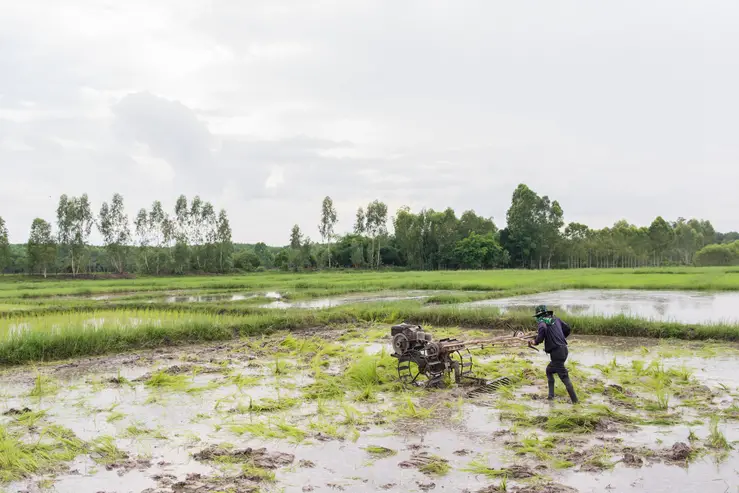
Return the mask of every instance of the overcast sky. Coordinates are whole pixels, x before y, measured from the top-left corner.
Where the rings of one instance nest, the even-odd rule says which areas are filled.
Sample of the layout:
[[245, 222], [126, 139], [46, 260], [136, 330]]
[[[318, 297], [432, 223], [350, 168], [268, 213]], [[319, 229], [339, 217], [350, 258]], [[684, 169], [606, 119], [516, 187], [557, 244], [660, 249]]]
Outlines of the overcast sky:
[[659, 215], [709, 218], [719, 230], [739, 229], [739, 3], [732, 1], [551, 1], [219, 0], [0, 0], [0, 214], [7, 222], [12, 242], [25, 242], [33, 217], [54, 221], [58, 195], [88, 193], [96, 211], [115, 191], [123, 194], [129, 216], [159, 198], [170, 212], [178, 194], [196, 195], [229, 212], [235, 241], [286, 244], [294, 222], [315, 240], [322, 198], [330, 194], [338, 208], [340, 233], [351, 228], [356, 208], [376, 198], [387, 203], [392, 216], [398, 207], [473, 210], [503, 225], [513, 189], [521, 182], [561, 202], [566, 219], [602, 228], [621, 218], [642, 225]]

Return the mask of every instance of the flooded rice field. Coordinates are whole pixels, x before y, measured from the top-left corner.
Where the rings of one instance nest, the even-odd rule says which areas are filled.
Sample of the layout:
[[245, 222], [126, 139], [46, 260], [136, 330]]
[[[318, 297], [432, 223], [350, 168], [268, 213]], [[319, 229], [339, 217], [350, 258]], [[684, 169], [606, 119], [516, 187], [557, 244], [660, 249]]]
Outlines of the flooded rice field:
[[626, 315], [646, 319], [664, 321], [674, 321], [689, 324], [730, 323], [739, 323], [739, 292], [721, 292], [715, 293], [683, 291], [615, 290], [585, 289], [587, 290], [566, 290], [542, 293], [531, 295], [476, 301], [459, 305], [469, 307], [494, 306], [503, 310], [529, 309], [537, 304], [547, 304], [550, 308], [578, 315], [601, 315], [605, 316]]
[[[173, 293], [145, 298], [140, 295], [120, 294], [100, 295], [90, 299], [100, 301], [118, 301], [133, 296], [132, 300], [150, 303], [220, 303], [252, 302], [254, 307], [272, 309], [326, 309], [353, 304], [406, 301], [420, 301], [432, 306], [470, 308], [493, 307], [505, 312], [528, 310], [539, 304], [545, 304], [558, 312], [582, 316], [611, 316], [624, 315], [649, 321], [678, 322], [684, 324], [739, 324], [739, 292], [712, 292], [668, 290], [664, 291], [621, 289], [578, 289], [547, 292], [529, 295], [496, 298], [499, 294], [493, 291], [415, 290], [363, 292], [340, 295], [304, 298], [300, 291], [293, 293], [267, 292], [237, 293], [232, 292], [199, 294]], [[437, 297], [446, 299], [437, 304]], [[477, 301], [464, 301], [466, 297]]]
[[[545, 355], [523, 347], [472, 349], [476, 375], [491, 379], [507, 375], [511, 382], [494, 393], [470, 397], [464, 385], [432, 390], [404, 387], [397, 382], [397, 363], [390, 353], [389, 326], [372, 326], [292, 332], [222, 343], [171, 348], [8, 369], [0, 374], [0, 491], [109, 492], [340, 491], [559, 492], [734, 492], [739, 484], [737, 442], [739, 438], [739, 345], [572, 336], [568, 366], [581, 403], [573, 407], [558, 380], [555, 401], [546, 401]], [[468, 339], [489, 336], [487, 332], [434, 328], [434, 340], [446, 336]]]

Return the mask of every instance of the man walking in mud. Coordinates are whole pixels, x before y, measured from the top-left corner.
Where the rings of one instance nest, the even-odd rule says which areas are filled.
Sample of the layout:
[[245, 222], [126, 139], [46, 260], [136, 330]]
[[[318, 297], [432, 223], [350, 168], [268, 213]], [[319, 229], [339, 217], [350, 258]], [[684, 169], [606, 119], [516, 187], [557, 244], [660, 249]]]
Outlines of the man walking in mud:
[[578, 402], [576, 394], [568, 372], [565, 366], [565, 362], [568, 356], [568, 346], [566, 340], [571, 331], [569, 325], [558, 317], [554, 316], [552, 311], [547, 310], [546, 305], [540, 305], [535, 308], [535, 316], [538, 327], [538, 334], [534, 341], [529, 340], [529, 346], [534, 346], [544, 342], [545, 353], [549, 354], [551, 360], [546, 369], [548, 384], [548, 399], [552, 400], [554, 396], [554, 374], [556, 373], [565, 386], [573, 404]]

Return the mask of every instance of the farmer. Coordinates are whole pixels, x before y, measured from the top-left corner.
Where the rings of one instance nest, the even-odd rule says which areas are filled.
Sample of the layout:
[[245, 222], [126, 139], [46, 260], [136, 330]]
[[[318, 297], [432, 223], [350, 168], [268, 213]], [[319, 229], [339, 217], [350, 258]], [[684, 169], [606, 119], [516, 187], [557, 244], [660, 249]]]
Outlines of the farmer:
[[571, 331], [569, 325], [558, 317], [554, 316], [552, 311], [547, 310], [546, 305], [540, 305], [535, 308], [535, 316], [538, 326], [538, 334], [535, 340], [529, 340], [528, 344], [532, 347], [539, 344], [543, 341], [545, 352], [550, 355], [551, 360], [546, 369], [548, 384], [548, 399], [552, 400], [554, 396], [554, 374], [556, 373], [565, 386], [572, 402], [577, 404], [578, 400], [567, 370], [565, 366], [565, 362], [568, 356], [568, 347], [566, 339]]

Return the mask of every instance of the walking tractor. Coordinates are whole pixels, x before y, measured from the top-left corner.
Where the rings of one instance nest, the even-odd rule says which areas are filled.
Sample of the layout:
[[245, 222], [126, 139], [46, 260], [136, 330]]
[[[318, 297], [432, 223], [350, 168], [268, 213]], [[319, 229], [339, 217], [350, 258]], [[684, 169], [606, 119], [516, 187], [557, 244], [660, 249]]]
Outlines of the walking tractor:
[[526, 333], [521, 330], [514, 330], [513, 334], [484, 339], [461, 341], [450, 337], [434, 341], [431, 333], [424, 331], [420, 325], [402, 323], [391, 327], [391, 331], [393, 352], [392, 356], [398, 359], [398, 373], [400, 381], [405, 384], [429, 387], [440, 387], [443, 383], [446, 375], [454, 375], [455, 384], [470, 384], [480, 387], [480, 390], [492, 390], [509, 383], [509, 377], [503, 377], [490, 381], [475, 377], [472, 370], [473, 363], [469, 348], [499, 345], [514, 345], [536, 337], [536, 333]]

